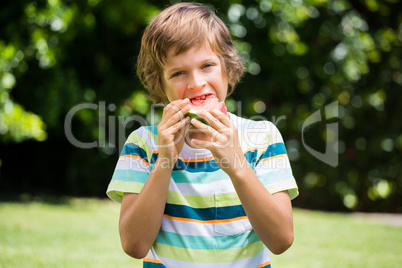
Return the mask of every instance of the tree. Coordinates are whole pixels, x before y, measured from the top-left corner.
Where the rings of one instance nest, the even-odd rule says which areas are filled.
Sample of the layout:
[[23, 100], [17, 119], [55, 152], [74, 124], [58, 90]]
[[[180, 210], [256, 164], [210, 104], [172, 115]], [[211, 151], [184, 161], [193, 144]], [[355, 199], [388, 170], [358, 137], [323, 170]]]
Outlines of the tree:
[[[399, 93], [402, 83], [401, 49], [402, 39], [402, 18], [398, 11], [399, 1], [297, 0], [228, 0], [224, 1], [205, 1], [227, 24], [244, 59], [247, 74], [227, 103], [229, 110], [246, 117], [265, 118], [275, 121], [285, 140], [296, 179], [300, 188], [300, 196], [294, 201], [297, 206], [327, 210], [401, 211], [402, 180], [400, 158], [402, 147], [401, 124], [397, 115], [402, 113], [398, 102], [402, 97]], [[103, 196], [113, 171], [116, 158], [125, 136], [143, 122], [137, 118], [150, 119], [151, 106], [133, 70], [139, 49], [141, 35], [149, 19], [165, 6], [170, 5], [169, 1], [71, 1], [49, 0], [45, 1], [22, 1], [10, 3], [0, 10], [0, 142], [1, 173], [0, 188], [2, 193], [38, 193]], [[315, 156], [324, 155], [328, 143], [336, 153], [337, 162], [325, 163]], [[93, 149], [82, 149], [72, 146], [71, 140], [97, 143]], [[66, 134], [64, 122], [71, 115], [71, 135]], [[320, 113], [322, 121], [309, 125], [308, 120], [316, 118]], [[88, 108], [72, 110], [85, 102]], [[24, 169], [19, 168], [22, 155], [25, 160]]]

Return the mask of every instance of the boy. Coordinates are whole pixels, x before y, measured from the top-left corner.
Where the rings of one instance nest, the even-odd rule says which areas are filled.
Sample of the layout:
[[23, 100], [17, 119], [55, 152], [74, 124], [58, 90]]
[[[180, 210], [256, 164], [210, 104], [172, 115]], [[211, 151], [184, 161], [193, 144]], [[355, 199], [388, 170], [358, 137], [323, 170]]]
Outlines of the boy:
[[179, 3], [164, 10], [151, 21], [144, 33], [137, 68], [139, 76], [155, 103], [169, 103], [164, 109], [160, 125], [140, 127], [130, 135], [123, 149], [107, 193], [110, 198], [122, 203], [119, 226], [121, 241], [124, 251], [133, 258], [143, 258], [144, 267], [247, 267], [270, 267], [269, 250], [277, 255], [283, 252], [293, 243], [293, 227], [291, 199], [297, 196], [297, 186], [293, 177], [282, 138], [274, 125], [267, 121], [252, 121], [218, 111], [200, 112], [196, 114], [207, 121], [209, 125], [185, 116], [190, 110], [190, 103], [214, 97], [222, 101], [231, 93], [244, 72], [240, 57], [234, 47], [227, 27], [213, 12], [201, 5], [190, 3]]

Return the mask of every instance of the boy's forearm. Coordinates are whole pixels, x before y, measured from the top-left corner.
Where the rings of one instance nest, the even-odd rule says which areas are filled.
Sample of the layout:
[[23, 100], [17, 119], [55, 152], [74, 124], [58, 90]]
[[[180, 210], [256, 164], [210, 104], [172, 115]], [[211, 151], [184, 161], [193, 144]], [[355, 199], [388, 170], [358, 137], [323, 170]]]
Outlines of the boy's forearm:
[[293, 242], [293, 220], [291, 203], [287, 192], [282, 192], [272, 195], [268, 191], [260, 181], [250, 166], [247, 166], [240, 169], [230, 175], [233, 184], [252, 226], [261, 240], [273, 253], [278, 254], [283, 253], [286, 249], [290, 247]]
[[160, 161], [157, 160], [153, 169], [140, 193], [126, 199], [123, 196], [119, 226], [121, 241], [123, 248], [127, 254], [135, 258], [143, 258], [148, 252], [155, 240], [160, 229], [166, 202], [170, 178], [172, 170], [162, 166]]

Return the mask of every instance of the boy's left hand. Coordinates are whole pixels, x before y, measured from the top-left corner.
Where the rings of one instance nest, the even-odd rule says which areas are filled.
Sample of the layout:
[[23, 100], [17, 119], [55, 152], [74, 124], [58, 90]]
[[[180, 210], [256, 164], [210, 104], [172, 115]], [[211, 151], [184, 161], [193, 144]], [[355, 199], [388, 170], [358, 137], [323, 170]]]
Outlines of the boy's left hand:
[[198, 147], [210, 150], [218, 166], [230, 176], [243, 165], [247, 162], [245, 158], [239, 142], [238, 131], [228, 116], [218, 110], [215, 109], [210, 112], [204, 111], [196, 113], [198, 116], [205, 119], [210, 125], [210, 126], [203, 123], [198, 120], [194, 119], [191, 122], [194, 126], [208, 136], [211, 140], [207, 141], [198, 139], [192, 139], [191, 143]]

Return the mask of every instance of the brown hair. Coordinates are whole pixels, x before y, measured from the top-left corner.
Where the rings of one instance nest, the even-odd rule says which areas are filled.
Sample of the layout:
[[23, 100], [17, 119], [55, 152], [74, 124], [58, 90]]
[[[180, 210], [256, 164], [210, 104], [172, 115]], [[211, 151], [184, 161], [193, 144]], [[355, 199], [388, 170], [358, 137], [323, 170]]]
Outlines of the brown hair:
[[229, 30], [223, 22], [216, 14], [203, 5], [194, 3], [178, 3], [167, 8], [153, 18], [143, 34], [140, 51], [137, 64], [137, 73], [143, 85], [148, 91], [153, 102], [158, 103], [164, 103], [168, 101], [167, 97], [163, 89], [163, 73], [164, 63], [167, 57], [168, 52], [171, 48], [175, 48], [174, 55], [186, 52], [191, 48], [208, 42], [211, 48], [218, 56], [222, 63], [224, 73], [228, 80], [228, 90], [227, 95], [230, 95], [244, 73], [244, 68], [240, 57], [233, 43]]

